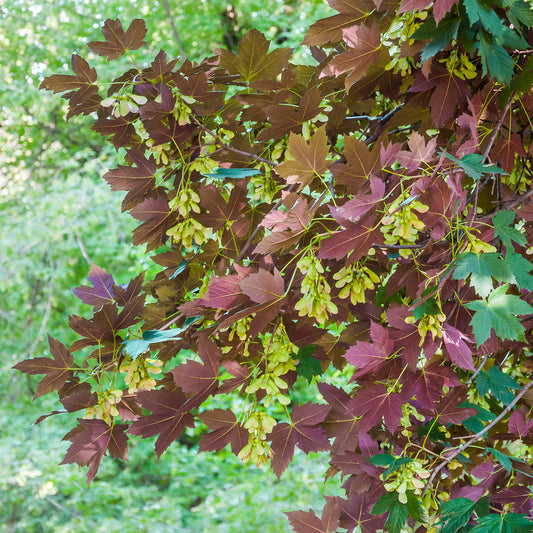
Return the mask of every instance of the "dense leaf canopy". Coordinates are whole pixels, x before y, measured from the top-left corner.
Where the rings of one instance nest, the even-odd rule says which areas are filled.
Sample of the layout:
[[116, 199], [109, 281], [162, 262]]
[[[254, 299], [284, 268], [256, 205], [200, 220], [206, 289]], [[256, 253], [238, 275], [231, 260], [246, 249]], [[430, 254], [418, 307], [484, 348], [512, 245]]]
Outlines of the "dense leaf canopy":
[[[295, 450], [330, 452], [329, 476], [342, 475], [346, 497], [328, 498], [320, 518], [312, 510], [287, 513], [294, 531], [444, 531], [531, 531], [531, 465], [531, 274], [531, 149], [533, 10], [524, 0], [499, 2], [402, 0], [329, 0], [336, 13], [313, 24], [303, 38], [316, 63], [308, 66], [292, 60], [291, 49], [275, 48], [259, 30], [248, 31], [234, 50], [220, 50], [200, 63], [173, 59], [162, 50], [143, 68], [137, 62], [105, 79], [79, 54], [72, 55], [72, 74], [49, 75], [41, 85], [69, 101], [68, 117], [87, 115], [125, 159], [103, 176], [113, 189], [127, 192], [121, 206], [139, 222], [132, 237], [161, 269], [146, 281], [141, 273], [122, 286], [100, 266], [92, 265], [88, 285], [75, 288], [75, 294], [94, 309], [90, 318], [71, 316], [68, 324], [79, 336], [68, 348], [51, 338], [52, 359], [34, 358], [16, 364], [20, 371], [44, 375], [37, 393], [56, 391], [65, 410], [80, 413], [79, 424], [65, 437], [72, 442], [64, 461], [88, 465], [87, 482], [94, 477], [104, 454], [126, 459], [128, 434], [154, 438], [158, 457], [189, 427], [205, 423], [202, 450], [219, 450], [226, 445], [245, 462], [268, 463], [279, 478], [290, 465]], [[110, 59], [134, 55], [145, 39], [144, 22], [105, 21], [100, 40], [89, 42], [90, 51]], [[301, 399], [302, 384], [316, 385], [320, 394], [314, 402]], [[335, 369], [346, 378], [344, 383], [330, 379]]]

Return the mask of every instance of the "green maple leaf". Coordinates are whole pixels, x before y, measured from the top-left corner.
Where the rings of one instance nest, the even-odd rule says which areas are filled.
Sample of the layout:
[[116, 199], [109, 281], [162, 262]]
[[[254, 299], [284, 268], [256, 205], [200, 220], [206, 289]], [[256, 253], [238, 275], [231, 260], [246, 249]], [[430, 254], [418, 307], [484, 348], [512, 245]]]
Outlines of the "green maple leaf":
[[413, 491], [407, 491], [406, 496], [407, 494], [407, 503], [406, 505], [408, 513], [413, 518], [418, 522], [424, 522], [424, 512], [421, 501], [414, 493]]
[[506, 294], [508, 287], [508, 283], [497, 288], [489, 295], [488, 300], [482, 300], [470, 302], [465, 305], [468, 309], [476, 311], [470, 323], [473, 329], [476, 340], [477, 346], [483, 344], [490, 336], [491, 330], [494, 329], [495, 334], [501, 339], [524, 340], [524, 328], [516, 316], [533, 313], [533, 307], [515, 295]]
[[386, 453], [381, 453], [375, 455], [371, 457], [366, 458], [367, 461], [376, 466], [383, 467], [388, 467], [395, 462], [395, 458], [391, 455]]
[[391, 509], [385, 525], [390, 533], [402, 533], [402, 532], [409, 516], [409, 512], [406, 505], [404, 505], [399, 502]]
[[533, 27], [533, 11], [531, 5], [527, 2], [523, 0], [518, 0], [513, 2], [512, 2], [507, 13], [508, 20], [514, 25], [515, 28], [519, 28], [521, 24], [523, 24], [528, 27]]
[[512, 79], [514, 67], [514, 61], [502, 45], [498, 44], [491, 36], [485, 32], [480, 30], [478, 34], [479, 39], [478, 46], [479, 53], [482, 59], [483, 75], [485, 76], [488, 70], [492, 76], [504, 84], [508, 85]]
[[477, 524], [470, 530], [470, 533], [529, 533], [533, 531], [533, 523], [527, 519], [525, 515], [512, 513], [508, 513], [504, 515], [496, 514], [489, 514], [479, 519]]
[[445, 49], [452, 39], [456, 39], [461, 19], [450, 13], [436, 25], [435, 19], [430, 18], [419, 28], [411, 35], [411, 39], [424, 40], [432, 39], [424, 48], [422, 52], [421, 61], [424, 62], [432, 57], [441, 50]]
[[508, 210], [504, 210], [498, 212], [493, 218], [494, 232], [496, 237], [499, 237], [506, 248], [508, 250], [512, 248], [511, 240], [522, 246], [527, 245], [527, 238], [517, 229], [511, 225], [514, 221], [516, 212]]
[[483, 174], [488, 174], [500, 173], [507, 174], [505, 171], [496, 165], [492, 164], [483, 164], [483, 155], [475, 153], [468, 153], [459, 160], [447, 152], [446, 157], [454, 162], [470, 177], [474, 180], [477, 181], [481, 179]]
[[493, 288], [493, 277], [496, 281], [503, 282], [514, 282], [514, 277], [509, 265], [496, 252], [484, 253], [479, 255], [469, 252], [460, 255], [456, 262], [455, 270], [452, 275], [452, 279], [467, 279], [470, 275], [470, 282], [479, 296], [486, 298]]
[[178, 338], [179, 333], [175, 330], [167, 330], [163, 331], [155, 330], [148, 330], [142, 333], [142, 339], [136, 339], [126, 340], [122, 342], [124, 351], [134, 360], [139, 356], [149, 350], [151, 344], [168, 341], [169, 340]]
[[487, 447], [486, 450], [491, 453], [498, 462], [504, 467], [506, 471], [510, 473], [512, 469], [512, 462], [510, 456], [507, 455], [501, 452], [500, 451], [490, 447]]
[[249, 176], [257, 175], [261, 173], [259, 170], [246, 168], [217, 168], [213, 172], [205, 174], [207, 176], [218, 180], [222, 180], [225, 178], [237, 179], [241, 179], [245, 178]]
[[505, 403], [510, 403], [514, 397], [509, 389], [520, 389], [520, 385], [512, 378], [507, 374], [503, 373], [496, 365], [487, 371], [481, 371], [476, 378], [476, 385], [480, 396], [483, 396], [491, 390], [496, 399]]
[[491, 35], [497, 36], [502, 34], [504, 26], [502, 21], [493, 9], [489, 6], [476, 0], [464, 0], [464, 6], [471, 25], [478, 23], [484, 27]]
[[445, 502], [440, 508], [441, 521], [439, 523], [441, 533], [456, 533], [461, 530], [468, 523], [476, 505], [473, 501], [467, 498], [457, 498]]
[[[474, 409], [478, 412], [475, 415], [471, 416], [463, 421], [463, 425], [468, 431], [472, 431], [475, 433], [482, 431], [486, 424], [485, 423], [491, 422], [496, 416], [495, 414], [488, 410], [476, 404], [467, 401], [463, 401], [458, 407], [468, 408], [469, 407]], [[479, 386], [478, 389], [479, 392]]]
[[300, 348], [296, 357], [299, 361], [297, 368], [297, 373], [305, 378], [310, 384], [314, 376], [322, 375], [323, 372], [321, 365], [319, 360], [312, 356], [317, 346], [318, 345], [311, 345]]
[[426, 300], [420, 304], [415, 307], [412, 311], [414, 316], [417, 321], [422, 318], [424, 314], [431, 315], [435, 315], [439, 314], [440, 310], [439, 306], [435, 297], [431, 297]]
[[526, 258], [519, 254], [507, 252], [505, 260], [513, 274], [515, 278], [515, 283], [519, 289], [526, 288], [524, 289], [533, 290], [533, 277], [529, 273], [533, 268], [533, 264], [529, 262]]
[[385, 512], [389, 513], [386, 523], [387, 530], [391, 533], [401, 533], [406, 523], [409, 516], [409, 511], [406, 505], [399, 502], [397, 493], [394, 492], [383, 494], [371, 510], [371, 514], [384, 514]]

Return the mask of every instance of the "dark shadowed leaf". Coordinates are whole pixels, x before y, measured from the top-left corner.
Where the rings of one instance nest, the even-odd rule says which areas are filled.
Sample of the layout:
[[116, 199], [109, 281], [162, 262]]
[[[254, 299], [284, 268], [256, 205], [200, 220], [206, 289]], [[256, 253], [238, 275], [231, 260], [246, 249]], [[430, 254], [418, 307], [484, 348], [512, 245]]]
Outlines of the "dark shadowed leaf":
[[270, 43], [260, 31], [253, 29], [248, 32], [239, 44], [238, 49], [238, 56], [227, 50], [220, 50], [220, 61], [219, 66], [226, 69], [233, 74], [240, 74], [242, 78], [249, 82], [265, 78], [272, 79], [276, 77], [286, 65], [292, 53], [292, 49], [281, 48], [268, 52]]
[[111, 190], [121, 190], [128, 191], [122, 205], [123, 210], [131, 208], [135, 204], [143, 200], [149, 192], [153, 190], [155, 186], [155, 181], [156, 165], [155, 160], [152, 155], [148, 160], [139, 152], [132, 150], [128, 150], [128, 156], [136, 166], [129, 166], [119, 165], [118, 168], [108, 171], [103, 177], [111, 186]]

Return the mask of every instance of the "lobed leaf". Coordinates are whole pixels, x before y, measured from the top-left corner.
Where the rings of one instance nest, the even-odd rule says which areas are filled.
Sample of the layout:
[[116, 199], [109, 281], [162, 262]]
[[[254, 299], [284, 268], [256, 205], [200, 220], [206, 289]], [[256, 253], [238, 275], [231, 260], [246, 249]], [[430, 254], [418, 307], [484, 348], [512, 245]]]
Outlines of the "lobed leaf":
[[107, 19], [102, 28], [102, 33], [106, 41], [94, 41], [88, 43], [89, 48], [96, 54], [106, 57], [107, 60], [115, 59], [125, 54], [130, 50], [136, 50], [147, 44], [143, 39], [146, 34], [146, 26], [144, 20], [135, 18], [125, 32], [120, 21], [117, 17], [117, 19]]

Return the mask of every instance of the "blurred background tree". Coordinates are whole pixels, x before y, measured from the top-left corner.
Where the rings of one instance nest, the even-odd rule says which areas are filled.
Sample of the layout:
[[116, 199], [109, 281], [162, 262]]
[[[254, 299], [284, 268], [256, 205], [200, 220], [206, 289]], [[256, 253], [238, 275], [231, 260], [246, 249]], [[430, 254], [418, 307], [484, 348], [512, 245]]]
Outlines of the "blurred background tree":
[[[100, 176], [116, 163], [116, 155], [80, 116], [65, 122], [65, 109], [58, 98], [37, 88], [45, 75], [69, 72], [71, 51], [86, 52], [85, 43], [100, 39], [100, 27], [106, 18], [120, 18], [127, 26], [133, 17], [147, 20], [149, 46], [142, 51], [148, 62], [163, 47], [168, 54], [199, 61], [217, 47], [235, 48], [244, 31], [254, 27], [264, 32], [274, 45], [298, 47], [307, 26], [332, 12], [323, 0], [180, 0], [143, 1], [139, 0], [0, 0], [0, 79], [0, 221], [2, 229], [0, 252], [0, 325], [4, 334], [0, 346], [0, 428], [0, 491], [3, 495], [0, 511], [0, 532], [5, 532], [140, 531], [282, 532], [290, 529], [282, 511], [305, 506], [322, 507], [322, 492], [335, 490], [323, 484], [323, 464], [303, 455], [278, 485], [274, 474], [243, 465], [232, 455], [196, 455], [194, 433], [188, 441], [172, 448], [154, 467], [150, 442], [139, 442], [131, 448], [129, 465], [109, 461], [88, 491], [84, 484], [85, 474], [72, 465], [57, 467], [66, 448], [49, 450], [49, 441], [57, 442], [56, 435], [70, 424], [66, 414], [44, 420], [38, 430], [27, 428], [47, 407], [48, 398], [32, 403], [34, 380], [10, 369], [18, 360], [47, 354], [46, 332], [68, 344], [72, 339], [67, 328], [67, 312], [81, 314], [85, 311], [69, 289], [82, 283], [91, 260], [121, 280], [151, 266], [142, 253], [131, 246], [131, 229], [128, 217], [119, 216], [121, 195], [111, 192]], [[236, 508], [246, 499], [250, 514], [243, 518], [242, 512], [226, 505], [230, 494], [234, 494]], [[298, 49], [299, 62], [313, 62], [308, 50]]]

